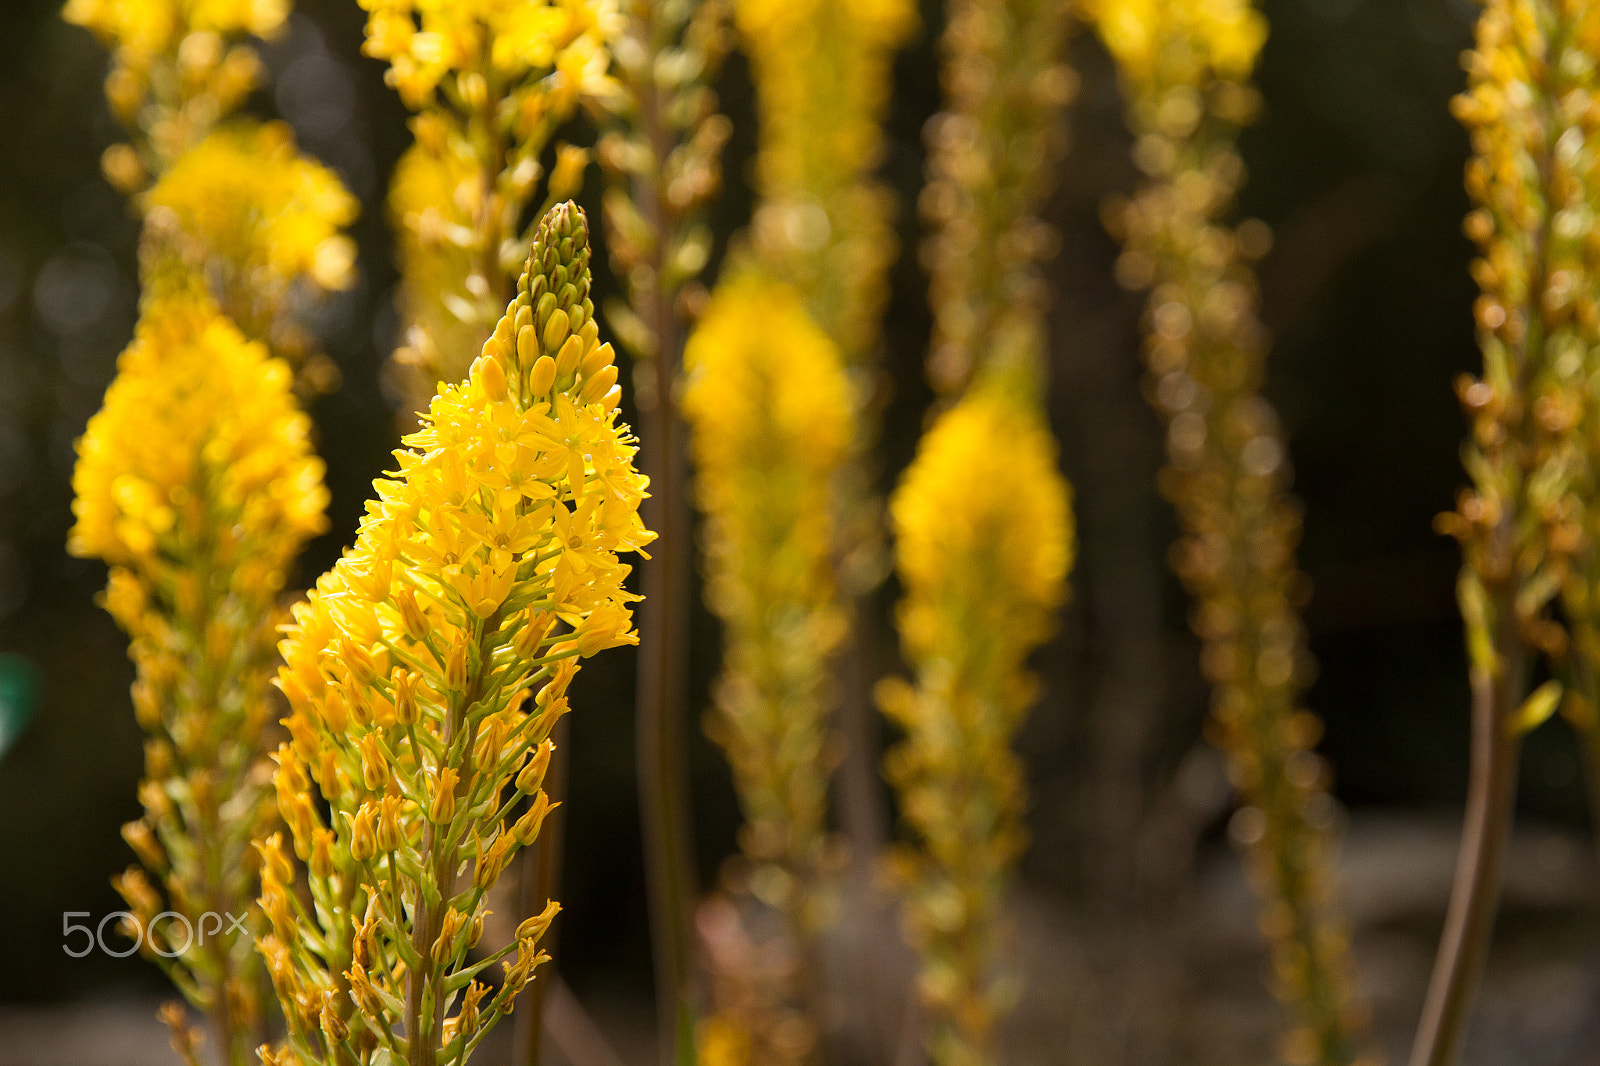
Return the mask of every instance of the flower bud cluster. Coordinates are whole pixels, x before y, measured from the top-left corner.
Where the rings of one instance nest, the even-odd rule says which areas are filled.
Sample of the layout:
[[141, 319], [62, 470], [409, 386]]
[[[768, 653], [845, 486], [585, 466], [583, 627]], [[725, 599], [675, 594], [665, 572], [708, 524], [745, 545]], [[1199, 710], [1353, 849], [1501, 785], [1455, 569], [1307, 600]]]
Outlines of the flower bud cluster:
[[1268, 341], [1257, 316], [1257, 288], [1251, 261], [1265, 252], [1270, 236], [1257, 221], [1232, 228], [1223, 222], [1244, 174], [1234, 141], [1258, 103], [1248, 80], [1267, 25], [1245, 0], [1102, 0], [1090, 12], [1121, 73], [1137, 164], [1147, 180], [1132, 201], [1109, 210], [1109, 225], [1124, 244], [1117, 277], [1128, 289], [1150, 289], [1145, 346], [1152, 402], [1166, 419], [1169, 465], [1160, 481], [1183, 526], [1173, 565], [1195, 602], [1191, 623], [1202, 642], [1202, 671], [1212, 687], [1210, 734], [1230, 757], [1230, 778], [1247, 805], [1239, 814], [1251, 882], [1264, 900], [1260, 926], [1272, 949], [1276, 991], [1294, 1013], [1279, 1053], [1286, 1062], [1331, 1066], [1355, 1061], [1361, 1012], [1352, 995], [1346, 938], [1330, 911], [1332, 801], [1325, 765], [1313, 749], [1321, 734], [1320, 721], [1299, 706], [1311, 667], [1299, 613], [1306, 582], [1294, 563], [1301, 515], [1289, 492], [1289, 463], [1282, 427], [1260, 390]]
[[[611, 345], [600, 343], [589, 295], [587, 228], [582, 211], [565, 202], [542, 219], [517, 292], [463, 383], [445, 388], [397, 455], [398, 473], [378, 483], [354, 545], [320, 581], [286, 630], [279, 684], [290, 701], [289, 742], [277, 751], [277, 801], [289, 833], [265, 844], [261, 904], [273, 927], [261, 943], [290, 1032], [283, 1062], [360, 1062], [381, 1050], [398, 1061], [464, 1061], [544, 961], [538, 942], [559, 908], [554, 902], [519, 927], [512, 944], [468, 962], [483, 930], [485, 897], [519, 850], [535, 840], [552, 805], [543, 790], [554, 724], [567, 710], [567, 690], [582, 658], [635, 639], [619, 553], [638, 551], [653, 538], [637, 517], [646, 482], [633, 468], [633, 440], [616, 420], [620, 393]], [[504, 964], [497, 988], [478, 978], [494, 963]], [[294, 886], [303, 876], [313, 906], [304, 905]]]

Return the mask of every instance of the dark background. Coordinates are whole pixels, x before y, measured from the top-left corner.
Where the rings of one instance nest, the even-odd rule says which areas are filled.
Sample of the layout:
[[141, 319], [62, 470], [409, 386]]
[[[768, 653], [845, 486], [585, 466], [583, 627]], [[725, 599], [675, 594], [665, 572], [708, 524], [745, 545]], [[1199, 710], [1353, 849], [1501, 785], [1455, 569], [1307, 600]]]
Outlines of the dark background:
[[[1261, 268], [1265, 318], [1275, 337], [1267, 388], [1289, 430], [1307, 529], [1300, 558], [1317, 590], [1306, 615], [1320, 672], [1309, 701], [1324, 717], [1339, 798], [1353, 811], [1456, 812], [1465, 788], [1467, 697], [1453, 586], [1457, 550], [1430, 527], [1462, 479], [1453, 376], [1476, 366], [1461, 175], [1467, 140], [1448, 112], [1477, 5], [1465, 0], [1274, 0], [1263, 5], [1272, 28], [1259, 71], [1264, 113], [1241, 143], [1250, 175], [1240, 209], [1271, 224], [1277, 243]], [[93, 602], [105, 568], [64, 555], [74, 441], [97, 406], [135, 321], [135, 224], [123, 199], [98, 174], [98, 154], [120, 135], [100, 96], [106, 53], [85, 31], [59, 22], [57, 0], [5, 0], [0, 16], [0, 649], [31, 660], [43, 685], [37, 716], [0, 765], [0, 1001], [77, 998], [121, 986], [160, 987], [154, 969], [139, 960], [69, 959], [61, 951], [60, 912], [116, 909], [107, 878], [131, 859], [117, 827], [135, 814], [141, 740], [129, 706], [125, 640]], [[1080, 32], [1072, 53], [1083, 80], [1049, 218], [1063, 230], [1062, 253], [1047, 268], [1055, 290], [1051, 413], [1076, 495], [1082, 548], [1060, 637], [1039, 656], [1047, 691], [1018, 744], [1030, 763], [1036, 846], [1024, 865], [1027, 884], [1066, 906], [1093, 906], [1104, 789], [1157, 792], [1196, 745], [1205, 704], [1182, 596], [1163, 565], [1174, 522], [1153, 488], [1162, 453], [1160, 427], [1140, 396], [1136, 298], [1120, 292], [1110, 277], [1116, 249], [1098, 222], [1102, 198], [1133, 186], [1116, 85], [1098, 44]], [[392, 253], [382, 201], [389, 170], [409, 139], [405, 112], [359, 47], [364, 16], [353, 1], [301, 0], [289, 36], [263, 49], [274, 80], [251, 109], [290, 120], [305, 149], [337, 169], [362, 202], [360, 284], [324, 307], [315, 326], [343, 372], [343, 387], [313, 405], [332, 495], [332, 532], [310, 547], [298, 578], [303, 586], [337, 557], [397, 436], [379, 370], [396, 334]], [[575, 987], [645, 991], [650, 980], [632, 761], [632, 650], [623, 648], [585, 670], [575, 691], [562, 958]], [[934, 49], [940, 5], [924, 2], [924, 30], [898, 61], [882, 176], [899, 193], [902, 244], [886, 326], [885, 358], [893, 383], [879, 462], [886, 486], [910, 456], [929, 396], [919, 373], [929, 328], [913, 207], [924, 163], [920, 128], [939, 103]], [[1556, 721], [1531, 736], [1524, 761], [1523, 814], [1584, 828], [1580, 765], [1566, 726]], [[736, 813], [725, 767], [695, 729], [694, 782], [697, 845], [705, 884], [731, 849]], [[754, 119], [747, 72], [737, 55], [722, 74], [724, 105], [737, 124], [716, 224], [723, 239], [747, 218]], [[693, 631], [696, 718], [716, 665], [716, 627], [701, 611]], [[593, 211], [599, 182], [593, 170], [584, 196]]]

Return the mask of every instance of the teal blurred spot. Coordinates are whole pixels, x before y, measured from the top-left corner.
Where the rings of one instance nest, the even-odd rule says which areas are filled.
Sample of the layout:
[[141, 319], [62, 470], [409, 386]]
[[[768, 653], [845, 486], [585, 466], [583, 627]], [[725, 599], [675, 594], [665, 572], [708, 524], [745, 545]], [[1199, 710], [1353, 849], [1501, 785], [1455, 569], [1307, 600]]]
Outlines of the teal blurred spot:
[[16, 653], [0, 653], [0, 759], [3, 757], [34, 715], [38, 705], [41, 687], [39, 671], [29, 659]]

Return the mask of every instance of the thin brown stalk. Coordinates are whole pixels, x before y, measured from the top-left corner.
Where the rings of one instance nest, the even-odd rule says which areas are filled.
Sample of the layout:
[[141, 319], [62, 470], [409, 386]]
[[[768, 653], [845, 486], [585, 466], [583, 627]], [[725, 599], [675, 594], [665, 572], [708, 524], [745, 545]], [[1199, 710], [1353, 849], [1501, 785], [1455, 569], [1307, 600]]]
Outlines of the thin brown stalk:
[[[687, 697], [687, 636], [691, 548], [682, 429], [674, 394], [682, 362], [684, 335], [672, 295], [661, 281], [669, 275], [666, 165], [675, 141], [662, 113], [661, 93], [653, 75], [640, 79], [638, 103], [642, 129], [657, 165], [633, 180], [633, 198], [649, 230], [659, 236], [648, 253], [656, 283], [639, 309], [655, 341], [655, 402], [641, 410], [642, 463], [653, 493], [644, 505], [643, 520], [660, 535], [655, 556], [643, 564], [636, 722], [638, 780], [652, 931], [662, 1063], [693, 1063], [693, 1007], [690, 999], [691, 913], [694, 884], [684, 737]], [[644, 4], [639, 31], [649, 43], [659, 34], [655, 5]]]
[[1479, 667], [1472, 672], [1472, 753], [1465, 826], [1443, 936], [1410, 1061], [1411, 1066], [1445, 1066], [1456, 1061], [1468, 1016], [1482, 976], [1501, 890], [1505, 855], [1513, 819], [1520, 739], [1507, 725], [1521, 702], [1526, 669], [1519, 642], [1514, 639], [1502, 650], [1505, 666], [1498, 677]]

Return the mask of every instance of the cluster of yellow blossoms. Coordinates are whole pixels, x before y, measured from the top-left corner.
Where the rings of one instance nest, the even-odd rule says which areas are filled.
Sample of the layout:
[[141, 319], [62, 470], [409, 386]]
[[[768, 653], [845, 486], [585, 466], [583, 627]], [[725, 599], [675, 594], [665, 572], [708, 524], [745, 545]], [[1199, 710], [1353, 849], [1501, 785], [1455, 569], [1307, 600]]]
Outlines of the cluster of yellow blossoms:
[[1140, 81], [1160, 76], [1164, 68], [1168, 75], [1197, 83], [1210, 71], [1222, 79], [1240, 82], [1249, 80], [1267, 33], [1267, 23], [1248, 0], [1088, 0], [1087, 13], [1126, 77]]
[[935, 336], [928, 363], [930, 380], [941, 395], [959, 395], [983, 365], [1015, 355], [1034, 361], [1042, 344], [1043, 291], [1035, 265], [1053, 246], [1056, 236], [1035, 214], [1052, 185], [1053, 165], [1061, 144], [1062, 110], [1074, 91], [1076, 78], [1062, 59], [1068, 20], [1067, 6], [1052, 0], [955, 0], [941, 44], [946, 107], [929, 125], [929, 180], [921, 199], [922, 211], [932, 230], [927, 246]]
[[[838, 348], [807, 315], [798, 294], [788, 286], [749, 274], [719, 286], [686, 350], [683, 413], [690, 426], [699, 504], [705, 513], [706, 601], [724, 623], [726, 651], [709, 732], [729, 755], [745, 820], [739, 836], [752, 895], [785, 916], [796, 951], [824, 924], [826, 905], [817, 892], [827, 850], [827, 790], [833, 757], [829, 734], [828, 661], [846, 629], [833, 571], [833, 506], [839, 472], [850, 447], [853, 403]], [[751, 1061], [799, 1061], [809, 1054], [811, 1038], [765, 1049]]]
[[[224, 1061], [244, 1066], [263, 1025], [261, 965], [250, 934], [211, 926], [217, 913], [242, 910], [254, 893], [256, 861], [250, 842], [273, 822], [269, 773], [259, 742], [273, 714], [267, 691], [285, 571], [307, 539], [324, 528], [322, 466], [309, 446], [309, 421], [294, 402], [290, 367], [244, 337], [186, 277], [152, 277], [137, 335], [119, 360], [118, 375], [78, 445], [71, 552], [112, 564], [104, 604], [131, 639], [130, 654], [137, 667], [134, 710], [146, 733], [146, 778], [139, 793], [146, 813], [123, 831], [146, 869], [161, 881], [166, 899], [137, 866], [122, 874], [116, 884], [145, 934], [142, 947], [195, 1007], [207, 1015]], [[180, 1048], [196, 1042], [180, 1015], [168, 1014]], [[189, 923], [186, 938], [175, 921], [157, 926], [154, 917], [169, 909]]]
[[1257, 314], [1252, 257], [1265, 249], [1265, 229], [1257, 222], [1236, 231], [1222, 222], [1244, 173], [1234, 146], [1238, 128], [1254, 111], [1256, 97], [1247, 80], [1267, 30], [1263, 19], [1241, 0], [1137, 4], [1106, 1], [1093, 6], [1098, 28], [1120, 69], [1144, 187], [1113, 219], [1124, 248], [1117, 275], [1129, 288], [1150, 288], [1146, 348], [1154, 402], [1168, 421], [1169, 465], [1162, 488], [1175, 505], [1185, 533], [1175, 555], [1178, 574], [1196, 601], [1193, 624], [1203, 643], [1202, 669], [1213, 686], [1213, 733], [1230, 757], [1230, 777], [1248, 804], [1235, 823], [1236, 836], [1248, 843], [1250, 879], [1264, 899], [1261, 928], [1272, 943], [1276, 989], [1295, 1014], [1279, 1052], [1287, 1063], [1338, 1066], [1355, 1060], [1359, 1011], [1352, 998], [1345, 937], [1330, 915], [1327, 772], [1312, 748], [1321, 734], [1319, 720], [1299, 706], [1309, 659], [1297, 610], [1303, 581], [1294, 564], [1300, 514], [1288, 495], [1289, 467], [1285, 441], [1274, 411], [1260, 393], [1266, 342]]
[[906, 0], [735, 0], [735, 22], [751, 59], [762, 125], [757, 164], [762, 201], [752, 225], [754, 251], [767, 270], [799, 288], [812, 317], [836, 340], [851, 365], [872, 354], [886, 291], [884, 275], [896, 252], [888, 193], [869, 178], [882, 150], [880, 122], [888, 103], [892, 54], [916, 26], [915, 6]]
[[342, 231], [355, 220], [359, 205], [332, 171], [297, 152], [290, 130], [281, 123], [259, 124], [237, 121], [221, 127], [176, 160], [142, 199], [146, 210], [169, 212], [173, 245], [212, 286], [225, 312], [251, 336], [268, 341], [279, 354], [300, 353], [306, 346], [289, 316], [295, 285], [308, 282], [323, 291], [341, 290], [353, 285], [355, 245]]
[[[611, 345], [600, 343], [591, 303], [586, 221], [578, 208], [562, 203], [542, 219], [517, 293], [464, 382], [444, 389], [397, 456], [397, 480], [380, 480], [355, 544], [296, 610], [284, 642], [280, 684], [289, 700], [291, 741], [278, 751], [277, 802], [291, 835], [265, 843], [261, 902], [273, 929], [260, 943], [288, 1023], [288, 1044], [265, 1062], [314, 1064], [366, 1062], [377, 1053], [411, 1063], [464, 1062], [543, 961], [538, 941], [559, 909], [554, 902], [519, 927], [512, 944], [468, 962], [484, 928], [484, 897], [519, 850], [534, 841], [552, 804], [541, 787], [553, 748], [550, 738], [580, 658], [634, 640], [620, 552], [638, 551], [653, 538], [637, 517], [646, 482], [633, 468], [633, 441], [616, 421], [620, 393]], [[497, 989], [477, 978], [501, 959], [505, 973]], [[296, 857], [310, 891], [311, 907], [296, 894]]]
[[113, 66], [106, 83], [106, 95], [118, 119], [135, 132], [137, 147], [114, 145], [103, 158], [107, 177], [128, 193], [143, 185], [147, 174], [160, 172], [241, 104], [259, 82], [260, 62], [252, 47], [238, 40], [248, 34], [264, 38], [278, 35], [287, 19], [291, 0], [68, 0], [62, 14], [66, 21], [87, 27], [114, 49]]
[[919, 992], [930, 1013], [929, 1051], [940, 1066], [972, 1066], [991, 1061], [994, 1027], [1011, 994], [1001, 968], [996, 934], [1009, 874], [1025, 843], [1023, 773], [1009, 743], [1035, 696], [1036, 682], [1024, 668], [1026, 658], [1053, 630], [1073, 552], [1069, 487], [1056, 469], [1055, 442], [1030, 401], [996, 381], [974, 389], [929, 429], [890, 504], [898, 573], [906, 594], [896, 615], [905, 654], [915, 671], [915, 686], [893, 678], [879, 684], [878, 699], [883, 711], [906, 730], [906, 740], [890, 752], [885, 766], [919, 846], [899, 852], [894, 866], [910, 889], [906, 917], [908, 933], [922, 956]]
[[[412, 123], [417, 142], [396, 180], [390, 209], [399, 230], [407, 331], [404, 345], [394, 354], [394, 378], [410, 408], [424, 409], [439, 382], [458, 382], [508, 300], [531, 235], [522, 222], [544, 170], [541, 158], [558, 128], [582, 106], [600, 108], [619, 91], [609, 72], [608, 42], [619, 32], [619, 18], [610, 0], [360, 0], [368, 14], [364, 52], [389, 63], [387, 79], [417, 116]], [[557, 165], [549, 176], [546, 206], [580, 189], [588, 153], [562, 144]]]

